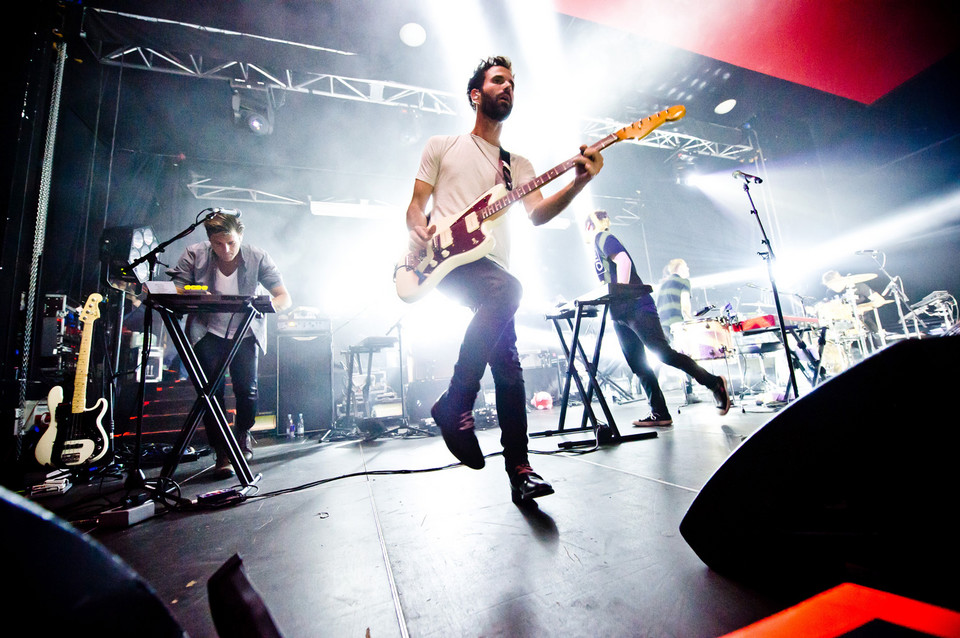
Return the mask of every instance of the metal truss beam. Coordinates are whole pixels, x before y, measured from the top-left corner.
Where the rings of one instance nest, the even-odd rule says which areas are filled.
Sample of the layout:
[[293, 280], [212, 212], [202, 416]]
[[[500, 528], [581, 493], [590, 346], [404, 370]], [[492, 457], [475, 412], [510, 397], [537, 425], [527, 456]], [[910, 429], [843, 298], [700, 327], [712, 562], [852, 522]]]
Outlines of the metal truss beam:
[[[675, 154], [682, 153], [740, 161], [753, 161], [759, 152], [752, 144], [735, 144], [713, 141], [689, 134], [659, 128], [640, 140], [627, 140], [627, 142], [644, 146], [670, 150]], [[628, 122], [620, 122], [610, 119], [599, 119], [587, 118], [585, 122], [585, 133], [591, 137], [601, 138], [628, 125]]]
[[188, 188], [195, 198], [201, 200], [208, 200], [242, 202], [249, 202], [261, 204], [304, 205], [308, 202], [278, 194], [275, 194], [252, 188], [216, 185], [211, 183], [209, 178], [199, 178], [188, 184]]
[[275, 89], [389, 106], [411, 108], [444, 115], [456, 115], [456, 110], [450, 105], [457, 96], [451, 93], [389, 81], [355, 78], [323, 73], [294, 71], [289, 69], [271, 69], [266, 66], [238, 61], [212, 62], [199, 55], [182, 56], [141, 46], [128, 46], [97, 53], [99, 62], [105, 65], [180, 75], [202, 79], [228, 81], [233, 88], [262, 89]]

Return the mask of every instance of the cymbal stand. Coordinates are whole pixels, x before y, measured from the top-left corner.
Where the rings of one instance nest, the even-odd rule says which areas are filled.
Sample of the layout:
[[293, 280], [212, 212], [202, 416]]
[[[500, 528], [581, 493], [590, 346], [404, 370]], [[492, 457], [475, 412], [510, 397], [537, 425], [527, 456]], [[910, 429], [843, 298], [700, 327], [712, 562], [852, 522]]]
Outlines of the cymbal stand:
[[751, 195], [749, 185], [751, 178], [757, 184], [761, 183], [761, 179], [741, 172], [740, 176], [744, 181], [743, 188], [751, 207], [750, 213], [754, 216], [761, 232], [761, 242], [767, 250], [757, 253], [766, 263], [779, 324], [780, 337], [784, 347], [789, 375], [789, 384], [784, 399], [789, 401], [789, 390], [792, 386], [795, 399], [800, 397], [793, 362], [794, 358], [788, 340], [780, 297], [776, 283], [773, 267], [776, 258], [773, 249]]
[[[880, 271], [887, 277], [889, 281], [881, 296], [885, 297], [891, 292], [893, 293], [899, 317], [899, 322], [903, 331], [903, 336], [920, 336], [920, 329], [915, 314], [913, 320], [914, 335], [911, 335], [903, 309], [909, 300], [903, 289], [902, 279], [898, 276], [892, 276], [886, 271], [885, 267], [886, 255], [880, 251], [876, 251], [870, 256], [877, 264]], [[878, 259], [878, 255], [882, 257]]]

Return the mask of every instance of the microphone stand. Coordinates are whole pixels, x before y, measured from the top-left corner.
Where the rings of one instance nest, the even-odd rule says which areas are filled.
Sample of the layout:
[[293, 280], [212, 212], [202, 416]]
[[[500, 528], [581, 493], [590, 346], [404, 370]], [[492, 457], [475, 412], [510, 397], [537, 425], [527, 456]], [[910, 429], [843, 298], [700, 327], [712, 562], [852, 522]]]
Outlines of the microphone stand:
[[402, 317], [385, 333], [388, 335], [396, 329], [397, 334], [399, 363], [400, 385], [401, 417], [401, 421], [405, 427], [408, 423], [408, 418], [405, 397], [404, 358], [402, 336]]
[[788, 340], [779, 293], [777, 287], [773, 269], [773, 265], [775, 261], [775, 255], [771, 244], [758, 213], [749, 189], [749, 182], [752, 177], [758, 184], [760, 180], [755, 177], [741, 173], [737, 176], [744, 179], [743, 189], [746, 194], [751, 207], [751, 213], [755, 218], [760, 230], [762, 238], [761, 242], [767, 250], [758, 254], [766, 263], [778, 319], [780, 336], [786, 354], [790, 385], [785, 393], [784, 400], [789, 400], [789, 388], [792, 387], [795, 398], [799, 398], [799, 394], [793, 362], [793, 355]]

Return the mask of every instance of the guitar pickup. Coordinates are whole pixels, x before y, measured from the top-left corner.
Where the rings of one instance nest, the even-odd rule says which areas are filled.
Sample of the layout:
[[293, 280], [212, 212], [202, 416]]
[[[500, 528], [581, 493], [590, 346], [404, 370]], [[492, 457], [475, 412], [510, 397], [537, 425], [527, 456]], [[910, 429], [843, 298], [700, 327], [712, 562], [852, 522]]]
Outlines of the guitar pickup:
[[480, 223], [476, 212], [473, 212], [468, 215], [466, 215], [463, 219], [466, 230], [470, 233], [477, 231], [480, 227]]

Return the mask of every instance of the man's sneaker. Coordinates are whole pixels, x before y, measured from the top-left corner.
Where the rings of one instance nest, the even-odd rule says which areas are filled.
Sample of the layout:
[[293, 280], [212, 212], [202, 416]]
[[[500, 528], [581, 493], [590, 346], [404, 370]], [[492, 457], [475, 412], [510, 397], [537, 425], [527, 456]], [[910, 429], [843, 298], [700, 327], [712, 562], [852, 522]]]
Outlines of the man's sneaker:
[[449, 394], [445, 392], [432, 407], [431, 414], [438, 427], [449, 450], [461, 463], [473, 469], [482, 469], [485, 464], [485, 459], [476, 437], [472, 410], [460, 410], [451, 405]]
[[713, 393], [719, 413], [722, 416], [728, 413], [731, 406], [731, 401], [728, 389], [727, 381], [724, 376], [719, 376], [720, 381], [718, 386], [713, 389]]
[[663, 427], [672, 425], [673, 421], [669, 415], [665, 416], [661, 416], [656, 414], [652, 414], [644, 419], [637, 420], [632, 423], [636, 427]]
[[243, 456], [246, 461], [251, 461], [253, 457], [253, 452], [251, 448], [251, 444], [253, 437], [246, 431], [237, 434], [237, 442]]
[[518, 505], [530, 500], [555, 493], [553, 487], [538, 474], [534, 472], [529, 464], [520, 464], [508, 473], [511, 485], [511, 494], [513, 502]]

